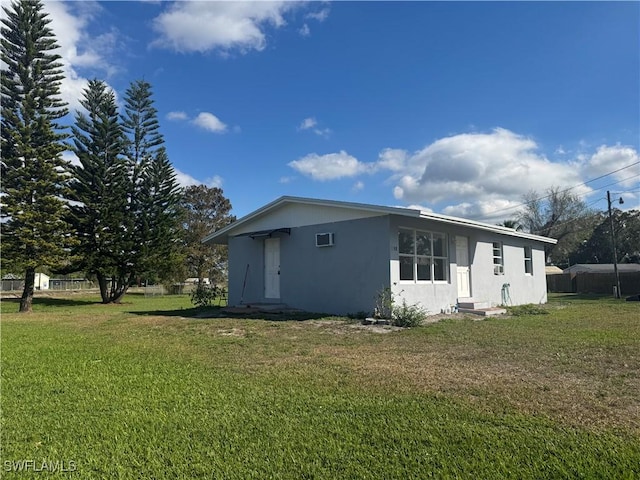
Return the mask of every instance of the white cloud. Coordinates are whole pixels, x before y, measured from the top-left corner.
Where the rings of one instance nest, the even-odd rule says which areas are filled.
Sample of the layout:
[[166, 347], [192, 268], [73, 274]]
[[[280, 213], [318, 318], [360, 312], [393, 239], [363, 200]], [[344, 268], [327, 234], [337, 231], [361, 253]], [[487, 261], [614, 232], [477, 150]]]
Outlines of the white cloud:
[[50, 25], [56, 37], [59, 48], [54, 52], [60, 55], [64, 77], [60, 88], [62, 100], [68, 102], [70, 110], [81, 110], [80, 100], [88, 81], [82, 72], [99, 72], [101, 76], [111, 76], [118, 70], [108, 59], [117, 46], [119, 35], [116, 30], [111, 30], [96, 36], [91, 36], [88, 32], [88, 25], [101, 14], [102, 8], [98, 3], [93, 1], [65, 3], [58, 1], [46, 1], [43, 8], [48, 14], [51, 21]]
[[303, 120], [298, 128], [300, 130], [307, 130], [312, 128], [316, 126], [318, 124], [317, 123], [316, 119], [312, 117], [308, 117]]
[[327, 6], [321, 10], [317, 12], [311, 12], [306, 14], [304, 18], [317, 20], [318, 22], [322, 22], [328, 18], [330, 10]]
[[180, 52], [206, 52], [216, 50], [226, 53], [232, 50], [237, 50], [243, 53], [253, 50], [262, 51], [267, 43], [265, 32], [266, 27], [279, 28], [287, 24], [283, 15], [297, 7], [297, 2], [281, 1], [206, 2], [202, 1], [188, 2], [178, 1], [173, 3], [167, 10], [154, 19], [153, 28], [159, 35], [152, 45], [170, 49]]
[[222, 187], [223, 182], [223, 178], [217, 175], [214, 176], [206, 179], [204, 183], [210, 188], [218, 188]]
[[202, 182], [196, 179], [190, 175], [181, 171], [174, 167], [174, 170], [176, 174], [176, 180], [180, 186], [185, 187], [204, 184]]
[[292, 161], [288, 165], [300, 173], [313, 179], [322, 181], [339, 179], [346, 177], [352, 177], [368, 171], [370, 166], [357, 160], [356, 158], [348, 154], [344, 151], [340, 151], [339, 153], [335, 153], [323, 155], [319, 155], [315, 153], [310, 154], [298, 160]]
[[363, 190], [365, 186], [364, 182], [360, 181], [358, 181], [353, 185], [352, 190], [354, 192], [358, 192]]
[[304, 119], [301, 123], [298, 128], [299, 131], [310, 130], [318, 136], [327, 137], [331, 134], [331, 130], [328, 128], [319, 128], [317, 120], [313, 117], [309, 117]]
[[310, 36], [311, 32], [309, 27], [308, 24], [305, 23], [298, 31], [301, 36], [306, 37]]
[[180, 121], [187, 120], [188, 118], [187, 114], [185, 112], [181, 111], [173, 111], [168, 113], [167, 113], [166, 117], [168, 120], [175, 121]]
[[223, 178], [217, 175], [212, 177], [208, 178], [204, 181], [201, 181], [186, 173], [181, 171], [174, 167], [174, 170], [176, 174], [176, 179], [178, 183], [181, 187], [185, 187], [203, 184], [211, 188], [217, 187], [221, 187], [223, 183]]
[[211, 113], [207, 112], [202, 112], [194, 119], [193, 119], [192, 123], [204, 129], [214, 133], [223, 133], [227, 131], [227, 125], [224, 123], [217, 117]]
[[[417, 205], [437, 205], [438, 210], [449, 215], [480, 219], [497, 223], [514, 215], [525, 194], [532, 191], [542, 194], [551, 187], [572, 188], [572, 192], [588, 199], [597, 187], [596, 183], [582, 184], [607, 174], [606, 181], [615, 180], [626, 188], [638, 185], [639, 161], [638, 151], [632, 147], [620, 145], [601, 145], [595, 151], [567, 158], [567, 152], [554, 152], [562, 161], [547, 158], [533, 139], [502, 128], [497, 128], [488, 133], [465, 133], [438, 139], [421, 150], [411, 153], [405, 150], [388, 148], [381, 151], [375, 162], [362, 162], [344, 151], [325, 155], [311, 154], [287, 164], [300, 173], [315, 180], [325, 181], [383, 172], [390, 174], [387, 181], [392, 183], [394, 197], [402, 202]], [[311, 118], [302, 123], [310, 129], [318, 128], [315, 119]], [[361, 187], [359, 180], [354, 186], [354, 191]]]
[[520, 197], [514, 200], [499, 198], [489, 199], [485, 200], [480, 200], [474, 203], [464, 202], [458, 204], [445, 207], [442, 212], [447, 215], [466, 218], [471, 218], [482, 219], [487, 222], [498, 223], [512, 216], [518, 209], [522, 202]]
[[[585, 178], [594, 178], [621, 169], [621, 170], [612, 174], [610, 178], [614, 178], [624, 186], [628, 186], [638, 182], [637, 175], [640, 171], [637, 163], [640, 159], [638, 152], [633, 147], [617, 144], [613, 146], [603, 145], [599, 146], [594, 154], [590, 156], [582, 154], [579, 158], [581, 172]], [[635, 164], [635, 167], [623, 168]]]
[[[229, 130], [228, 126], [215, 115], [209, 112], [200, 112], [195, 118], [191, 119], [187, 113], [183, 111], [171, 111], [166, 114], [166, 118], [171, 121], [190, 121], [191, 124], [208, 131], [215, 133], [225, 133]], [[235, 126], [231, 129], [236, 133], [240, 132], [240, 126]]]
[[[398, 178], [394, 191], [396, 198], [408, 201], [433, 203], [444, 202], [460, 205], [460, 209], [468, 208], [463, 203], [477, 204], [487, 199], [493, 200], [503, 198], [518, 199], [529, 190], [543, 191], [554, 185], [575, 185], [581, 182], [581, 178], [575, 167], [568, 163], [555, 163], [536, 151], [538, 147], [534, 140], [497, 127], [492, 133], [473, 133], [456, 135], [437, 140], [422, 150], [408, 156]], [[400, 161], [391, 166], [400, 167]]]
[[377, 167], [381, 169], [390, 170], [395, 172], [402, 171], [407, 161], [407, 152], [404, 150], [387, 148], [380, 153], [379, 158], [377, 163]]
[[[316, 12], [310, 12], [304, 15], [304, 18], [308, 20], [314, 20], [319, 22], [323, 22], [329, 15], [330, 10], [328, 7]], [[308, 23], [304, 23], [298, 30], [299, 34], [304, 37], [309, 37], [311, 34], [311, 30]]]

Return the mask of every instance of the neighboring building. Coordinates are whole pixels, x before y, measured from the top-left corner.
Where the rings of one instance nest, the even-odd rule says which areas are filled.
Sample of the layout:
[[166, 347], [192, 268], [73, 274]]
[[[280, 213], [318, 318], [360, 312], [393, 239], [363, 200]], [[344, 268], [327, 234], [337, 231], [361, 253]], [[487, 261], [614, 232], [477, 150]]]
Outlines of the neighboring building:
[[49, 285], [50, 277], [47, 275], [43, 273], [35, 273], [34, 289], [39, 290], [47, 290], [49, 289]]
[[548, 275], [553, 275], [562, 274], [563, 272], [564, 271], [560, 268], [556, 266], [552, 265], [547, 265], [545, 268], [545, 273]]
[[[577, 274], [580, 273], [614, 273], [614, 264], [576, 264], [564, 269], [563, 273]], [[620, 273], [629, 273], [640, 272], [640, 264], [617, 264], [619, 274]]]
[[613, 264], [575, 264], [565, 269], [562, 275], [551, 275], [547, 277], [548, 288], [550, 292], [594, 294], [615, 294], [619, 280], [621, 295], [640, 294], [640, 264], [618, 264], [618, 276], [616, 277]]
[[[15, 291], [24, 289], [24, 278], [11, 274], [4, 275], [1, 282], [0, 290], [5, 291]], [[50, 277], [43, 273], [35, 273], [34, 284], [34, 290], [48, 290], [50, 287]]]
[[411, 209], [293, 197], [282, 197], [203, 239], [208, 244], [229, 244], [229, 304], [280, 303], [308, 311], [342, 314], [373, 310], [377, 293], [387, 288], [410, 304], [419, 303], [431, 313], [436, 313], [460, 302], [472, 300], [494, 306], [504, 303], [506, 292], [511, 304], [545, 303], [547, 299], [544, 244], [555, 244], [556, 240], [493, 225]]
[[[189, 277], [191, 278], [187, 278], [184, 283], [187, 284], [192, 285], [196, 285], [199, 283], [199, 279], [196, 277]], [[203, 280], [203, 284], [208, 285], [210, 284], [210, 281], [208, 277], [204, 277]]]

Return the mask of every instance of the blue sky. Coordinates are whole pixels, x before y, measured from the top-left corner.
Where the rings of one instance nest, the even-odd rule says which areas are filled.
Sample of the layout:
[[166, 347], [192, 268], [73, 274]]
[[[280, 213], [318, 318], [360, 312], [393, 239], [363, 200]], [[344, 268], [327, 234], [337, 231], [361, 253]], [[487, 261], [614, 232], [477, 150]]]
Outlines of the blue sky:
[[187, 2], [46, 2], [67, 72], [63, 95], [74, 108], [88, 78], [107, 80], [121, 100], [130, 81], [143, 78], [151, 83], [169, 156], [183, 184], [204, 183], [222, 187], [239, 217], [284, 194], [396, 206], [418, 206], [436, 212], [494, 222], [511, 217], [527, 191], [544, 192], [549, 186], [572, 187], [605, 175], [575, 189], [593, 208], [606, 209], [606, 189], [621, 193], [629, 207], [639, 206], [640, 60], [640, 3], [598, 2]]

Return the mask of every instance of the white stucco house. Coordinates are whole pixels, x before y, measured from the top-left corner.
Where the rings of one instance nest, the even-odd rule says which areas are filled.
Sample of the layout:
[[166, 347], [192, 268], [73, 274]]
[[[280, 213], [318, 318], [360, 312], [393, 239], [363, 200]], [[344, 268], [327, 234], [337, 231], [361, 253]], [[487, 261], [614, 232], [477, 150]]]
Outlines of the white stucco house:
[[505, 303], [505, 294], [509, 304], [546, 303], [547, 297], [544, 245], [557, 243], [553, 239], [516, 231], [509, 228], [412, 209], [284, 196], [262, 207], [220, 230], [211, 233], [202, 241], [212, 244], [227, 244], [229, 248], [229, 304], [280, 303], [307, 311], [340, 314], [373, 311], [378, 292], [387, 288], [410, 304], [420, 304], [431, 313], [437, 313], [453, 305], [475, 302], [493, 306]]

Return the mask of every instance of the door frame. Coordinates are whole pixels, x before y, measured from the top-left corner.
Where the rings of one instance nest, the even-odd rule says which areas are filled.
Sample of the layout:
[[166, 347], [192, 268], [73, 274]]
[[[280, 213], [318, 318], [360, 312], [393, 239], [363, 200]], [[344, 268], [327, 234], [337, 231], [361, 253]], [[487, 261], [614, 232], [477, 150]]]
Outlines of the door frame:
[[[280, 288], [280, 237], [272, 237], [264, 239], [264, 297], [267, 299], [280, 299], [281, 295]], [[272, 259], [278, 261], [273, 261], [273, 264], [271, 263]]]
[[[472, 296], [471, 273], [471, 268], [469, 250], [469, 237], [456, 235], [455, 239], [456, 251], [456, 273], [457, 295], [460, 298], [469, 298]], [[460, 265], [461, 257], [457, 254], [462, 250], [463, 246], [461, 243], [466, 244], [466, 265]], [[468, 291], [461, 291], [461, 282], [459, 281], [460, 275], [464, 275], [466, 278], [466, 284], [468, 287]], [[460, 242], [460, 240], [464, 240], [464, 242]]]

